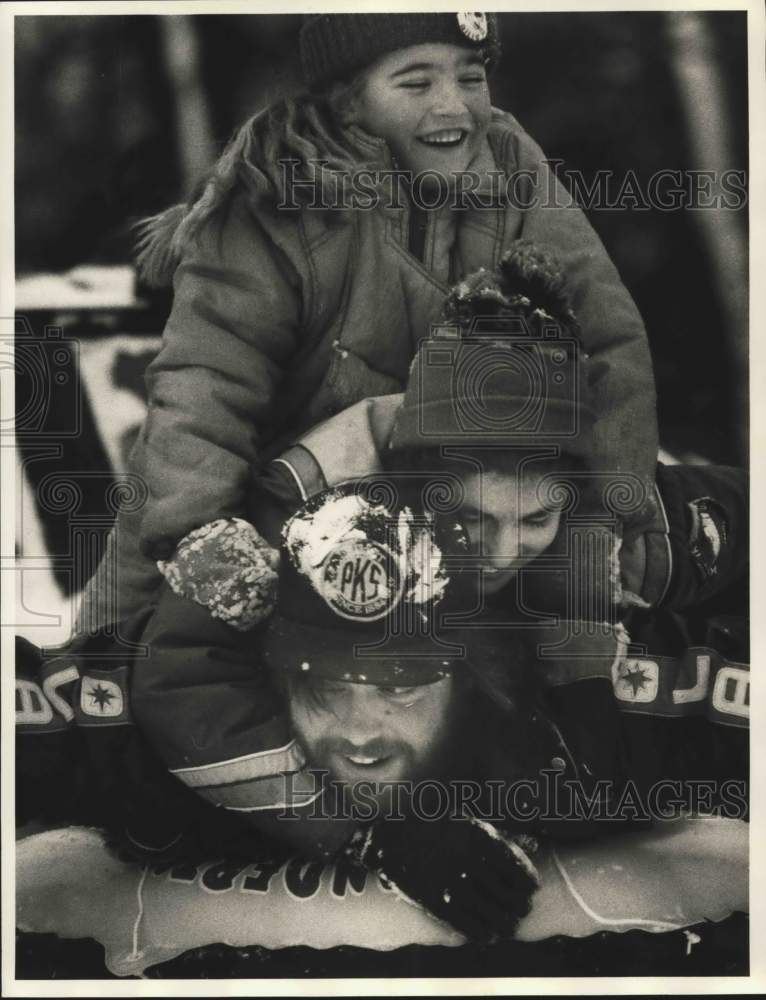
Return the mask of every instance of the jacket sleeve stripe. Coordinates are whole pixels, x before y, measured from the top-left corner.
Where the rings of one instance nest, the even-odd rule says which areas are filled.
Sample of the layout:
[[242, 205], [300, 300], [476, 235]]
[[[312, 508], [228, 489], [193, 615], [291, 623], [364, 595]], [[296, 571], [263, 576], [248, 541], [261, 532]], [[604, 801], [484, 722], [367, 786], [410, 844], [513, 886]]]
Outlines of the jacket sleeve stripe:
[[187, 786], [197, 788], [226, 785], [232, 783], [271, 777], [287, 771], [298, 771], [305, 763], [304, 755], [294, 740], [285, 746], [263, 751], [232, 759], [195, 767], [171, 769], [171, 773], [176, 774]]
[[300, 443], [291, 447], [279, 457], [273, 460], [273, 464], [283, 464], [295, 482], [301, 498], [304, 502], [311, 496], [328, 486], [322, 469], [314, 455]]
[[301, 500], [307, 500], [308, 498], [306, 490], [294, 466], [285, 458], [273, 459], [274, 464], [280, 464], [285, 466], [293, 478], [297, 486]]
[[197, 789], [198, 794], [214, 805], [237, 811], [245, 812], [270, 809], [302, 808], [314, 802], [322, 793], [313, 775], [306, 771], [296, 771], [291, 773], [260, 778], [228, 786], [216, 786]]

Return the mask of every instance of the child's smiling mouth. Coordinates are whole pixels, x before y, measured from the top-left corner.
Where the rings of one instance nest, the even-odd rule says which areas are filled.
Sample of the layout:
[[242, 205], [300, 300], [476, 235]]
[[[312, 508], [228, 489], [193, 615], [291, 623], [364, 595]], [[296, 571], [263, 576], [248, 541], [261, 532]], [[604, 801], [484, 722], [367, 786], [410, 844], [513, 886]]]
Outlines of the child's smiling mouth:
[[430, 146], [436, 146], [453, 148], [461, 144], [468, 134], [464, 129], [444, 129], [418, 137], [419, 141]]

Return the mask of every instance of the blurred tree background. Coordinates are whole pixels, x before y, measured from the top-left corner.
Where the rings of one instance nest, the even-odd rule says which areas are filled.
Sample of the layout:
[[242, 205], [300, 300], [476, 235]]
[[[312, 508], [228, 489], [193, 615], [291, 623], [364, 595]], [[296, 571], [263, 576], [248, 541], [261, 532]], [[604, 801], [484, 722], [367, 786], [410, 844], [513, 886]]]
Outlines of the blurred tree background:
[[[184, 197], [200, 172], [215, 158], [238, 123], [282, 93], [299, 89], [297, 35], [301, 17], [285, 15], [107, 16], [21, 16], [16, 18], [16, 264], [18, 273], [66, 269], [78, 264], [127, 262], [130, 257], [129, 223]], [[644, 186], [657, 170], [747, 170], [748, 161], [747, 112], [747, 24], [745, 12], [501, 14], [505, 55], [493, 82], [494, 103], [513, 112], [550, 157], [591, 180], [599, 170], [611, 170], [619, 180], [630, 170]], [[735, 211], [624, 208], [588, 212], [638, 304], [647, 325], [657, 375], [662, 443], [682, 457], [692, 452], [715, 461], [742, 462], [746, 457], [747, 343], [747, 206]]]

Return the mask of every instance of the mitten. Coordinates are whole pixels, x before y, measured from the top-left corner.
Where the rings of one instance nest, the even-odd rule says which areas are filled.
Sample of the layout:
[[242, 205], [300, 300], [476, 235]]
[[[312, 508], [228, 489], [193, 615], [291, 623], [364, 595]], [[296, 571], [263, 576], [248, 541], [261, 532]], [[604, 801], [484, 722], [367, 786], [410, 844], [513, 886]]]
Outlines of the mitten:
[[411, 817], [401, 821], [382, 821], [357, 834], [349, 847], [349, 853], [367, 867], [376, 871], [384, 884], [396, 890], [410, 902], [421, 906], [471, 940], [488, 941], [512, 936], [518, 923], [530, 910], [532, 896], [539, 884], [539, 876], [526, 851], [536, 846], [530, 837], [507, 838], [489, 823], [478, 819], [448, 818], [430, 822]]
[[213, 617], [223, 621], [239, 631], [247, 631], [267, 618], [273, 609], [276, 600], [278, 552], [269, 545], [249, 522], [239, 518], [218, 519], [192, 531], [182, 539], [170, 560], [158, 562], [158, 567], [175, 593], [207, 608]]

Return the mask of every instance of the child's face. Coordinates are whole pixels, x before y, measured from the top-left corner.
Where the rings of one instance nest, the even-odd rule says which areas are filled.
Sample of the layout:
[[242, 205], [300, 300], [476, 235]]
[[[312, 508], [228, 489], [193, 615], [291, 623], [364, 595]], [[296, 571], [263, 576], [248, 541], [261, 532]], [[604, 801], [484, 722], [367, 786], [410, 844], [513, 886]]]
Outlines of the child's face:
[[415, 174], [426, 170], [439, 171], [449, 182], [451, 173], [466, 170], [483, 142], [491, 118], [491, 102], [483, 63], [479, 54], [467, 48], [439, 43], [428, 43], [401, 49], [384, 56], [365, 72], [362, 85], [355, 101], [353, 120], [367, 131], [386, 140], [400, 167]]

